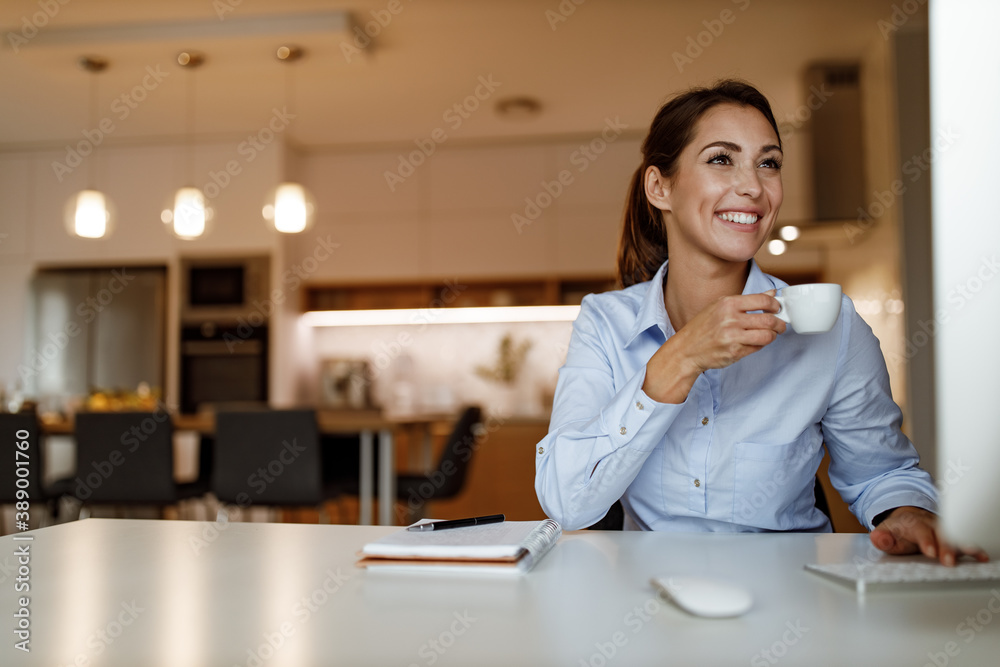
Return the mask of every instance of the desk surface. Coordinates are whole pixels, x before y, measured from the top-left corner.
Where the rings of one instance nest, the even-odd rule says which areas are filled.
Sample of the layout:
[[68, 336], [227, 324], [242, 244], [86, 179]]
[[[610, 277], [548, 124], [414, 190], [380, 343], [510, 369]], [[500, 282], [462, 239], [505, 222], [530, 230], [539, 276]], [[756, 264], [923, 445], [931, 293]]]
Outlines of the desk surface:
[[[256, 524], [230, 524], [222, 528], [212, 523], [92, 519], [21, 534], [35, 536], [31, 543], [0, 537], [0, 665], [145, 665], [300, 667], [311, 665], [776, 665], [866, 665], [919, 667], [930, 664], [995, 665], [1000, 644], [1000, 592], [988, 588], [870, 593], [866, 598], [802, 571], [803, 564], [871, 557], [865, 535], [752, 534], [570, 533], [528, 576], [512, 578], [371, 573], [354, 568], [355, 552], [366, 542], [394, 530], [386, 527]], [[651, 575], [671, 573], [724, 575], [751, 588], [756, 606], [742, 618], [710, 621], [688, 616], [656, 598], [648, 584]], [[30, 543], [31, 655], [16, 650], [12, 633], [17, 602], [15, 548]]]

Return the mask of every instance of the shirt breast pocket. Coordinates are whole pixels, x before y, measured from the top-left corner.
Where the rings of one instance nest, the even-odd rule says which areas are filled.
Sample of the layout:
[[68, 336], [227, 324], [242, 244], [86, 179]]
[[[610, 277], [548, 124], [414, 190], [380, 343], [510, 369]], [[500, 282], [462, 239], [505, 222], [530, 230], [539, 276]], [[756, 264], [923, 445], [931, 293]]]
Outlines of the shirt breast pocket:
[[746, 442], [737, 443], [734, 452], [734, 523], [759, 529], [780, 531], [812, 528], [822, 521], [816, 516], [814, 488], [816, 471], [822, 458], [821, 440], [817, 434], [806, 432], [794, 441], [783, 444], [769, 444]]

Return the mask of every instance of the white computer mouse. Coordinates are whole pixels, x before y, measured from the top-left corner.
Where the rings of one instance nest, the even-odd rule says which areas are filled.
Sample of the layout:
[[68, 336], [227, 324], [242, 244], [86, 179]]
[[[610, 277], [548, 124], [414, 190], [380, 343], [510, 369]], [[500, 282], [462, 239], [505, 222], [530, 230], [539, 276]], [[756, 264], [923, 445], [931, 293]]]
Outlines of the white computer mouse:
[[739, 616], [747, 612], [752, 606], [753, 601], [750, 593], [746, 588], [730, 582], [703, 576], [661, 576], [651, 578], [651, 584], [664, 597], [686, 612], [697, 616], [711, 618], [722, 618]]

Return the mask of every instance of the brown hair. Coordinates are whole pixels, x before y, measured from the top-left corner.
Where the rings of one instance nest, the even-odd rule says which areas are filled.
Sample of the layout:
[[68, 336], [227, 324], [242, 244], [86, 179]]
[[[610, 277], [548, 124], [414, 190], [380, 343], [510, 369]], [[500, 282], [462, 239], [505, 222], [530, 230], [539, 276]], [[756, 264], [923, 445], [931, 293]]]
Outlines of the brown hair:
[[718, 82], [710, 88], [699, 87], [690, 89], [674, 97], [661, 107], [655, 117], [641, 149], [643, 160], [632, 178], [625, 204], [623, 226], [618, 249], [618, 278], [623, 287], [650, 280], [668, 256], [666, 232], [660, 211], [651, 205], [646, 198], [644, 181], [646, 170], [651, 166], [656, 166], [664, 177], [669, 178], [675, 173], [679, 156], [692, 140], [697, 122], [710, 109], [721, 104], [730, 103], [754, 108], [761, 112], [774, 130], [781, 146], [780, 134], [768, 101], [756, 88], [741, 80], [727, 79]]

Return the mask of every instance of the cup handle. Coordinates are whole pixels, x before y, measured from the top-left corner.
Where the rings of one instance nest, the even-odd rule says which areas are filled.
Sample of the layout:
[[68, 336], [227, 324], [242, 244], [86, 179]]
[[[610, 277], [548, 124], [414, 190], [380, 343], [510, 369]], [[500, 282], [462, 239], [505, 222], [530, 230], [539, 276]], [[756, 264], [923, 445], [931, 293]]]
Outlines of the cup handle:
[[778, 312], [774, 315], [789, 325], [791, 323], [787, 311], [785, 304], [785, 299], [783, 295], [777, 295], [773, 297], [779, 302], [780, 308]]

